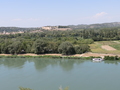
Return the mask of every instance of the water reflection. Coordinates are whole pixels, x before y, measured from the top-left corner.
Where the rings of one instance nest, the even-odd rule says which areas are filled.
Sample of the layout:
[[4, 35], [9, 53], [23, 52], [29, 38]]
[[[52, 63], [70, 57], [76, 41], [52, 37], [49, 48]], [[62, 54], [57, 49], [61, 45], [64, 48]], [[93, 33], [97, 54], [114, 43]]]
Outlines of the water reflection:
[[73, 69], [75, 63], [76, 64], [80, 64], [84, 62], [84, 60], [78, 60], [64, 59], [49, 59], [51, 58], [47, 59], [49, 58], [45, 59], [47, 58], [44, 58], [40, 59], [36, 59], [32, 61], [36, 64], [35, 65], [36, 70], [45, 70], [46, 68], [46, 67], [50, 66], [54, 67], [59, 66], [65, 71], [69, 71]]
[[120, 61], [109, 61], [107, 60], [103, 62], [106, 64], [113, 64], [118, 65], [120, 62]]
[[14, 58], [10, 59], [6, 58], [2, 58], [1, 60], [0, 58], [0, 65], [2, 65], [2, 64], [7, 67], [12, 68], [16, 68], [17, 67], [22, 68], [23, 64], [24, 65], [26, 61], [25, 59], [16, 58], [18, 59]]
[[64, 69], [62, 70], [68, 71], [72, 70], [73, 66], [75, 62], [75, 60], [60, 60], [60, 64], [59, 62], [60, 66]]
[[38, 59], [35, 59], [33, 60], [36, 70], [42, 70], [46, 69], [46, 68], [50, 63], [50, 61], [45, 59], [40, 59], [42, 58]]
[[[78, 65], [83, 63], [87, 61], [86, 60], [82, 60], [72, 59], [59, 59], [45, 58], [33, 58], [27, 59], [23, 58], [25, 59], [21, 58], [0, 58], [0, 65], [4, 65], [5, 67], [14, 68], [23, 68], [24, 65], [27, 64], [26, 62], [32, 63], [30, 62], [34, 63], [34, 66], [36, 70], [41, 71], [39, 70], [44, 70], [49, 66], [54, 67], [59, 66], [65, 71], [69, 71], [73, 69], [75, 64]], [[118, 65], [120, 61], [104, 61], [105, 64], [113, 64]]]

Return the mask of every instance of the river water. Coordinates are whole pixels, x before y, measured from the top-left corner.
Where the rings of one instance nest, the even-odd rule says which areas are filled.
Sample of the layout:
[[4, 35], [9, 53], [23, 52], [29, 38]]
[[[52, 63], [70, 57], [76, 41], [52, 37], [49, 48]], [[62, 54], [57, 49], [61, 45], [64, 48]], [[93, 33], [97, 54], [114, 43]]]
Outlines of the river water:
[[58, 90], [60, 86], [64, 88], [68, 86], [69, 88], [69, 90], [120, 90], [120, 62], [116, 61], [110, 61], [96, 62], [92, 62], [91, 60], [87, 60], [67, 59], [61, 59], [41, 58], [30, 58], [26, 59], [16, 58], [8, 59], [10, 58], [1, 58], [0, 61], [0, 90], [19, 90], [19, 87], [32, 88], [30, 89], [37, 90]]

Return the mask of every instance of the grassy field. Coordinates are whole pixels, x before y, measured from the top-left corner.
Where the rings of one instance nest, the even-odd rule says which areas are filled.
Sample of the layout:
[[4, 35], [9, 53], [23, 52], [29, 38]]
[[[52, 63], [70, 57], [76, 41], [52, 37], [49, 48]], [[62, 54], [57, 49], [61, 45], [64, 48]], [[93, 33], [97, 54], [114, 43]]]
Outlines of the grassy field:
[[[95, 42], [92, 44], [90, 44], [91, 52], [95, 53], [99, 53], [112, 54], [120, 54], [120, 41], [98, 41], [100, 42]], [[111, 47], [115, 48], [117, 50], [106, 50], [101, 47], [104, 45], [109, 45]]]

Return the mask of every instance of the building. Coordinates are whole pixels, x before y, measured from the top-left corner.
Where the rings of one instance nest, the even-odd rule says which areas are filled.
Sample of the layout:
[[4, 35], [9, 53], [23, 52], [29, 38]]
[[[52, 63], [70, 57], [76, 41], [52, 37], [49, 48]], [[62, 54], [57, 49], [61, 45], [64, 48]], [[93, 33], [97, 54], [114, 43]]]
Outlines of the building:
[[43, 27], [42, 28], [42, 29], [47, 30], [51, 30], [53, 28], [50, 26], [45, 26]]

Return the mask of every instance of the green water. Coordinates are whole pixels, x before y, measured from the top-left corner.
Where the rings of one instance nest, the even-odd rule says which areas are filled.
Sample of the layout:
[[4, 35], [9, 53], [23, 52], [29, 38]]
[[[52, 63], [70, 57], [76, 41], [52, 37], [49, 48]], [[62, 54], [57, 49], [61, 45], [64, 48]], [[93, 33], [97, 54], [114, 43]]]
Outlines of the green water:
[[30, 88], [34, 90], [59, 90], [57, 89], [61, 86], [64, 87], [68, 86], [69, 88], [69, 90], [120, 90], [120, 63], [115, 61], [109, 61], [97, 62], [95, 63], [90, 60], [84, 60], [64, 59], [50, 59], [46, 58], [38, 59], [33, 58], [27, 59], [18, 59], [20, 58], [12, 59], [5, 59], [1, 58], [0, 61], [0, 90], [19, 90], [19, 87], [26, 87]]

